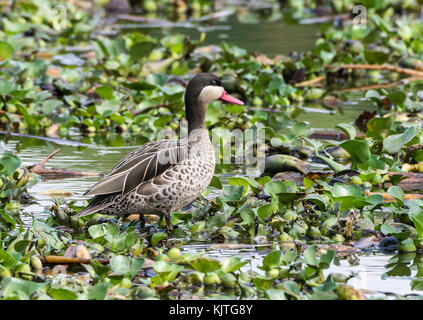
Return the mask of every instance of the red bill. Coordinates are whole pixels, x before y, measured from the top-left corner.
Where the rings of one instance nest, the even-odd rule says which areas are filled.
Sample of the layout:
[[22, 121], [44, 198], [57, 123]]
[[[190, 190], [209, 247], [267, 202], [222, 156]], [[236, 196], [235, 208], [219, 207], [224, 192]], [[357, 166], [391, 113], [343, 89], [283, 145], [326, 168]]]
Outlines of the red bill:
[[225, 91], [223, 91], [222, 96], [220, 98], [221, 100], [234, 104], [240, 105], [244, 105], [244, 103], [242, 101], [235, 98], [231, 96]]

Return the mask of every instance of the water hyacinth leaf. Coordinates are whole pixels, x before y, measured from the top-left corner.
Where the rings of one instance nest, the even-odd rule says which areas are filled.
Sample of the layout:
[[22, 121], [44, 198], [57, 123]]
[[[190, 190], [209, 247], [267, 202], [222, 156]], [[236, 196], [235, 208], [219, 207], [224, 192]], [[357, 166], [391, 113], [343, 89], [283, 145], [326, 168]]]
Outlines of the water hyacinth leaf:
[[99, 282], [89, 291], [87, 296], [89, 300], [104, 300], [107, 294], [108, 286], [108, 284], [103, 282]]
[[224, 187], [224, 195], [220, 197], [219, 197], [222, 201], [227, 202], [232, 202], [241, 200], [242, 198], [243, 191], [244, 187], [242, 186], [235, 185], [231, 185], [227, 187]]
[[409, 216], [411, 220], [412, 220], [417, 231], [419, 236], [419, 238], [423, 238], [423, 211], [419, 210], [421, 211], [413, 211], [409, 212]]
[[403, 104], [407, 97], [405, 93], [402, 91], [397, 91], [392, 93], [391, 93], [387, 95], [387, 98], [392, 101], [395, 105]]
[[391, 154], [396, 154], [400, 151], [402, 147], [418, 134], [418, 130], [414, 127], [409, 127], [405, 132], [400, 134], [396, 134], [388, 136], [383, 142], [383, 145], [386, 151]]
[[229, 272], [234, 272], [241, 268], [243, 266], [249, 262], [247, 261], [241, 261], [241, 259], [237, 257], [224, 257], [221, 261], [221, 267], [222, 271], [226, 273]]
[[209, 185], [209, 187], [213, 187], [217, 189], [222, 190], [223, 186], [222, 188], [222, 183], [219, 177], [215, 175], [214, 175]]
[[207, 273], [216, 271], [221, 268], [221, 263], [218, 261], [214, 259], [206, 257], [202, 257], [196, 261], [190, 262], [190, 265], [196, 270], [203, 273]]
[[333, 250], [328, 250], [326, 253], [321, 255], [319, 261], [319, 267], [322, 268], [328, 268], [333, 260], [333, 259], [335, 256], [335, 251]]
[[413, 85], [412, 90], [413, 96], [415, 100], [419, 100], [418, 93], [419, 91], [423, 91], [423, 81], [418, 81], [420, 82], [417, 82]]
[[267, 289], [269, 290], [265, 290], [265, 292], [264, 292], [267, 299], [272, 300], [285, 300], [287, 299], [283, 290], [277, 289]]
[[167, 233], [163, 232], [156, 232], [158, 233], [154, 233], [151, 239], [151, 244], [152, 246], [156, 246], [161, 240], [167, 239], [168, 236]]
[[98, 225], [93, 225], [88, 228], [88, 231], [90, 235], [93, 239], [96, 239], [101, 237], [107, 234], [107, 229], [105, 225], [106, 224], [96, 224]]
[[282, 251], [278, 250], [275, 250], [266, 255], [266, 256], [263, 260], [263, 265], [262, 269], [264, 270], [268, 270], [279, 267], [281, 265], [282, 261]]
[[384, 63], [388, 60], [389, 54], [385, 52], [372, 50], [364, 50], [364, 56], [366, 60], [369, 64], [382, 64]]
[[131, 46], [130, 51], [130, 55], [132, 60], [138, 60], [143, 58], [149, 55], [154, 48], [156, 44], [156, 42], [151, 40], [152, 41], [146, 41], [138, 42]]
[[68, 289], [62, 288], [50, 288], [47, 293], [55, 300], [73, 300], [77, 299], [78, 295], [75, 292]]
[[240, 211], [240, 215], [242, 219], [242, 223], [241, 221], [240, 225], [250, 225], [255, 222], [255, 218], [256, 216], [255, 212], [251, 209], [250, 208], [246, 208]]
[[0, 215], [3, 217], [4, 221], [10, 225], [10, 229], [12, 230], [15, 229], [16, 225], [15, 221], [8, 213], [3, 210], [0, 210]]
[[333, 193], [336, 198], [343, 197], [348, 197], [361, 198], [361, 197], [363, 193], [361, 188], [357, 185], [347, 185], [339, 183], [335, 183], [334, 188], [334, 193]]
[[29, 299], [31, 295], [40, 290], [41, 290], [44, 285], [43, 283], [37, 283], [32, 281], [14, 278], [8, 277], [3, 279], [1, 283], [2, 291], [2, 296], [6, 298], [19, 298], [20, 300], [25, 299]]
[[103, 86], [95, 88], [95, 91], [102, 99], [111, 100], [114, 98], [114, 92], [112, 88], [108, 86]]
[[267, 218], [271, 215], [277, 212], [278, 208], [278, 204], [277, 206], [276, 202], [272, 201], [271, 203], [263, 205], [258, 208], [255, 208], [257, 215], [258, 216], [262, 219], [266, 219]]
[[13, 47], [8, 43], [3, 41], [0, 41], [0, 61], [3, 60], [9, 60], [12, 58], [14, 51]]
[[311, 202], [318, 206], [321, 211], [325, 210], [327, 205], [327, 200], [320, 195], [318, 194], [309, 194], [311, 195], [307, 195], [304, 200], [310, 201]]
[[396, 226], [386, 224], [382, 224], [380, 228], [380, 230], [384, 235], [388, 235], [396, 237], [399, 241], [405, 240], [409, 238], [411, 234], [411, 231], [404, 225], [394, 225]]
[[245, 106], [241, 105], [229, 104], [224, 106], [225, 110], [232, 114], [238, 114], [245, 111]]
[[307, 137], [311, 134], [311, 130], [308, 123], [304, 122], [298, 122], [293, 126], [291, 131], [294, 136], [297, 137]]
[[44, 102], [42, 106], [42, 110], [44, 115], [48, 115], [52, 114], [55, 109], [63, 105], [63, 102], [59, 100], [55, 99], [51, 99]]
[[287, 186], [281, 181], [273, 181], [266, 183], [264, 187], [264, 191], [268, 194], [272, 196], [275, 196], [280, 193], [286, 193], [287, 191]]
[[243, 189], [242, 197], [244, 197], [251, 189], [256, 190], [258, 190], [260, 188], [260, 184], [253, 179], [248, 177], [244, 177], [236, 176], [238, 177], [233, 177], [229, 178], [229, 184], [232, 185], [237, 185], [245, 187]]
[[351, 140], [341, 143], [339, 146], [348, 152], [351, 156], [353, 160], [359, 163], [363, 163], [370, 159], [371, 154], [368, 143], [364, 141], [356, 140]]
[[304, 252], [303, 257], [304, 255], [304, 262], [308, 265], [312, 266], [316, 266], [318, 265], [318, 261], [316, 255], [316, 245], [315, 245], [308, 247]]
[[269, 279], [264, 277], [259, 276], [253, 278], [253, 283], [256, 288], [260, 290], [267, 290], [271, 288], [273, 284], [274, 280], [273, 279]]
[[336, 127], [337, 128], [341, 129], [344, 133], [346, 133], [350, 140], [354, 139], [356, 135], [356, 130], [354, 126], [350, 124], [344, 123], [339, 123], [341, 124], [337, 124]]
[[0, 80], [0, 95], [7, 95], [14, 90], [14, 87], [11, 81], [5, 80]]
[[298, 297], [300, 293], [300, 288], [298, 284], [294, 281], [290, 280], [283, 282], [283, 285], [287, 293], [295, 297]]
[[4, 31], [6, 31], [7, 34], [11, 34], [12, 35], [22, 33], [26, 31], [30, 28], [31, 28], [31, 24], [15, 22], [13, 22], [8, 19], [4, 17], [2, 19]]
[[9, 268], [13, 266], [15, 264], [16, 260], [11, 254], [4, 250], [0, 248], [0, 265], [5, 266], [3, 267]]
[[388, 189], [387, 193], [397, 200], [403, 203], [404, 199], [404, 193], [402, 189], [400, 187], [396, 186], [392, 186]]
[[0, 154], [0, 173], [4, 174], [5, 175], [9, 175], [13, 173], [21, 164], [21, 162], [20, 158], [13, 154], [9, 153], [4, 153]]
[[131, 258], [126, 256], [118, 255], [120, 256], [115, 256], [110, 259], [110, 265], [112, 269], [113, 272], [119, 275], [130, 276], [128, 277], [133, 278], [141, 269], [144, 263], [144, 258], [140, 257]]

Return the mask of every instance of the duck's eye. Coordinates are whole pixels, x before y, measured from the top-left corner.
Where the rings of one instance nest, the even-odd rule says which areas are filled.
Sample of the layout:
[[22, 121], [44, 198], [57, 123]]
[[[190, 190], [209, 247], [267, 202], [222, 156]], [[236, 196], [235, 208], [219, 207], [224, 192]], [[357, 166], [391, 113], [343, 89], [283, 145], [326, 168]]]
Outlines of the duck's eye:
[[218, 83], [214, 80], [210, 83], [214, 86], [218, 85], [216, 84]]

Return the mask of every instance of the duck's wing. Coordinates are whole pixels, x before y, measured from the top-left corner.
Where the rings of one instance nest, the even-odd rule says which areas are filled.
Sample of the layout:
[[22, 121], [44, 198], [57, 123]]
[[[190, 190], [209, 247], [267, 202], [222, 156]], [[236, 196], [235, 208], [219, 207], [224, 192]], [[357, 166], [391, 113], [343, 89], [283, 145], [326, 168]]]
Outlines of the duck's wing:
[[189, 142], [185, 140], [164, 140], [147, 143], [136, 150], [130, 153], [118, 163], [108, 175], [90, 188], [84, 195], [102, 195], [116, 193], [126, 194], [134, 189], [142, 183], [152, 179], [163, 173], [165, 171], [174, 166], [187, 157], [189, 150]]

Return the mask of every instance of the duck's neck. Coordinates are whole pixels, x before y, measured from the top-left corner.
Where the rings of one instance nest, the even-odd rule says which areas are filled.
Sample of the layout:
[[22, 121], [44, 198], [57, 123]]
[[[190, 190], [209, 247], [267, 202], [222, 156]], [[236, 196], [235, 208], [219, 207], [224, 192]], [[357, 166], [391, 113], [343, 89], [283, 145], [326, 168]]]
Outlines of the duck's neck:
[[188, 134], [191, 134], [191, 132], [201, 129], [203, 130], [207, 130], [205, 123], [206, 112], [207, 106], [205, 103], [197, 102], [198, 103], [193, 103], [188, 99], [186, 99], [186, 104], [185, 109], [186, 117], [188, 124]]

